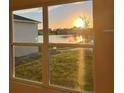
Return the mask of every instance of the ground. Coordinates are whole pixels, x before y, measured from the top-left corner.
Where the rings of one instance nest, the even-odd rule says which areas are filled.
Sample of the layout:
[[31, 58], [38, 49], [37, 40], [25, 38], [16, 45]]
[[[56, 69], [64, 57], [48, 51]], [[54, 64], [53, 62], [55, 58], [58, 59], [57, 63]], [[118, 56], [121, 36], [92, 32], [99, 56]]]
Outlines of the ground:
[[[79, 49], [60, 48], [55, 51], [51, 52], [49, 56], [50, 79], [50, 83], [54, 85], [57, 85], [70, 88], [76, 89], [78, 90], [93, 91], [93, 87], [92, 64], [92, 51], [89, 49], [84, 49], [83, 51], [83, 57], [81, 57], [81, 54], [82, 52], [79, 51]], [[37, 57], [31, 59], [33, 60], [22, 60], [27, 62], [22, 62], [22, 64], [17, 65], [15, 69], [16, 77], [22, 78], [30, 80], [42, 82], [42, 56]], [[83, 64], [81, 62], [81, 58], [84, 60]], [[85, 66], [80, 66], [82, 65], [80, 64], [84, 65]], [[82, 75], [81, 72], [81, 68], [82, 70]]]

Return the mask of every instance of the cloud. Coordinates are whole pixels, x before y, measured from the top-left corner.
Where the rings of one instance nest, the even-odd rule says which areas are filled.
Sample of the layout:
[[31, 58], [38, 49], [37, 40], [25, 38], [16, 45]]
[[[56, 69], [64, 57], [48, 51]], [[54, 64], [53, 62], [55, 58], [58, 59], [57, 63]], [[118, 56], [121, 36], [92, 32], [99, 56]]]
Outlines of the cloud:
[[50, 6], [49, 9], [49, 11], [56, 9], [60, 7], [63, 7], [63, 5], [69, 5], [67, 4], [75, 5], [84, 4], [86, 2], [84, 2], [80, 1], [82, 2], [77, 2], [73, 3], [63, 4], [54, 6]]
[[74, 5], [83, 4], [86, 2], [84, 1], [80, 1], [82, 2], [77, 2], [73, 3]]
[[29, 9], [19, 10], [13, 12], [14, 14], [18, 14], [31, 13], [42, 13], [42, 7], [38, 8], [33, 8]]
[[61, 5], [57, 5], [55, 6], [49, 6], [49, 11], [51, 11], [60, 7], [61, 7]]

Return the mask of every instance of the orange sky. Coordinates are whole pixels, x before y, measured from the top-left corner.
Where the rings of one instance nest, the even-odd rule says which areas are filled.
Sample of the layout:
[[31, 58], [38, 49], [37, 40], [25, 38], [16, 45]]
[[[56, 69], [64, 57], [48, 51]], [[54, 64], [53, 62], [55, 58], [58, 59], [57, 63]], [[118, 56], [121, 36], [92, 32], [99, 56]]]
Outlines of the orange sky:
[[[93, 15], [92, 10], [92, 1], [84, 1], [80, 2], [66, 4], [58, 5], [48, 7], [49, 11], [49, 28], [55, 29], [58, 28], [71, 28], [75, 25], [73, 25], [76, 20], [81, 17], [85, 17], [83, 16], [87, 17], [90, 22], [90, 24], [91, 28], [93, 24], [93, 20], [92, 15]], [[28, 9], [16, 11], [14, 11], [14, 15], [15, 14], [25, 17], [32, 19], [37, 20], [41, 22], [40, 26], [38, 26], [38, 29], [42, 29], [43, 27], [42, 25], [43, 21], [42, 14], [43, 16], [42, 12], [43, 14], [42, 9], [42, 7], [40, 7], [38, 8]]]

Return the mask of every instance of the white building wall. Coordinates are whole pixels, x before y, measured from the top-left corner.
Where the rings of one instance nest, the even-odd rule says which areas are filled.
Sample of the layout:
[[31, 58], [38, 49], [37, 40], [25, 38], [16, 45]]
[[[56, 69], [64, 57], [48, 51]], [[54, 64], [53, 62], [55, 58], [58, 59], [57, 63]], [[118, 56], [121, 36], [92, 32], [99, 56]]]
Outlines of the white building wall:
[[[14, 39], [13, 37], [14, 42], [24, 42], [22, 43], [26, 42], [30, 42], [35, 43], [37, 42], [38, 33], [38, 30], [37, 23], [25, 22], [14, 21], [14, 25], [12, 26], [14, 26], [13, 33], [14, 31], [13, 35]], [[25, 47], [27, 46], [16, 46], [15, 49], [15, 56], [17, 57], [24, 56], [34, 53], [38, 52], [38, 47], [29, 46]]]
[[33, 42], [33, 43], [38, 41], [36, 40], [38, 39], [36, 39], [38, 35], [38, 28], [37, 23], [25, 22], [14, 21], [14, 30], [13, 28], [14, 32], [14, 39], [13, 37], [14, 42]]
[[14, 53], [15, 57], [17, 57], [26, 56], [34, 53], [38, 53], [39, 52], [39, 48], [38, 47], [28, 46], [18, 46], [14, 47], [15, 50], [14, 51], [15, 55]]

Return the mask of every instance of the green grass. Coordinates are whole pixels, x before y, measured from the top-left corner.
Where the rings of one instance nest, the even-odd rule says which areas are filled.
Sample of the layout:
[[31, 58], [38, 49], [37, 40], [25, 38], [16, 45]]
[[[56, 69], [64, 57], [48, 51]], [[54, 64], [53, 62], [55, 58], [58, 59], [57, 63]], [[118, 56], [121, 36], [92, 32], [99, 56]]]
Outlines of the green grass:
[[59, 54], [51, 56], [51, 60], [52, 59], [50, 63], [51, 80], [51, 84], [53, 84], [58, 85], [66, 87], [75, 88], [77, 85], [78, 84], [77, 80], [78, 76], [77, 78], [78, 70], [78, 62], [77, 64], [78, 58], [78, 53], [75, 51], [68, 51], [70, 52], [66, 52]]
[[[78, 86], [79, 86], [83, 89], [81, 90], [89, 91], [93, 91], [93, 81], [92, 64], [92, 53], [91, 51], [86, 49], [84, 52], [85, 52], [85, 78], [85, 85], [83, 86], [79, 85], [78, 80], [78, 66], [79, 54], [77, 50], [69, 51], [65, 51], [61, 53], [52, 55], [49, 56], [50, 75], [50, 80], [51, 84], [62, 86], [70, 88], [74, 88]], [[23, 78], [26, 79], [36, 81], [42, 81], [42, 66], [41, 59], [39, 58], [37, 59], [30, 61], [32, 62], [27, 62], [27, 63], [16, 66], [15, 70], [16, 76], [17, 77]], [[64, 49], [59, 49], [62, 50]]]
[[93, 58], [92, 55], [93, 55], [91, 50], [85, 50], [85, 78], [84, 76], [85, 81], [85, 85], [83, 86], [84, 90], [89, 91], [93, 91], [93, 61], [92, 63]]
[[17, 77], [30, 80], [37, 81], [41, 81], [42, 79], [42, 67], [40, 59], [33, 61], [29, 63], [24, 64], [17, 66], [16, 66], [15, 71], [16, 75], [15, 73], [16, 77]]

